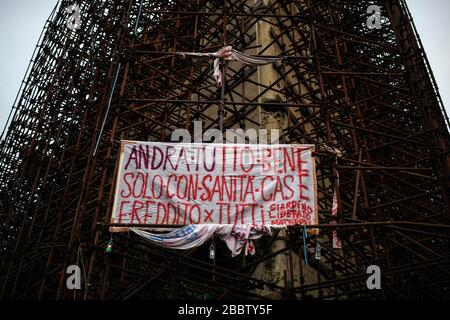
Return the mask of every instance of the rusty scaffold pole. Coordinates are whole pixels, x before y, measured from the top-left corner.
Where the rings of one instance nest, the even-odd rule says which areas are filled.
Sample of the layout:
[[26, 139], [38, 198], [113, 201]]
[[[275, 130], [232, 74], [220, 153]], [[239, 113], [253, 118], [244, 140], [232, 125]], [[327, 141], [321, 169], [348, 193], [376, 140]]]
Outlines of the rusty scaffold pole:
[[[78, 299], [243, 298], [272, 299], [390, 299], [450, 298], [450, 177], [450, 151], [449, 122], [427, 59], [405, 1], [278, 0], [190, 0], [150, 1], [146, 0], [82, 1], [59, 1], [47, 22], [0, 143], [0, 298]], [[120, 140], [170, 141], [171, 132], [178, 127], [193, 131], [193, 121], [201, 119], [204, 128], [280, 128], [283, 143], [316, 144], [319, 221], [320, 236], [304, 241], [300, 226], [258, 241], [258, 252], [244, 260], [217, 253], [214, 265], [208, 258], [206, 246], [180, 252], [157, 247], [132, 234], [110, 235], [109, 224]], [[231, 62], [223, 69], [224, 84], [218, 87], [212, 72], [212, 60], [177, 55], [181, 52], [214, 52], [224, 47], [224, 42], [242, 53], [283, 56], [281, 61], [262, 68]], [[76, 263], [82, 267], [83, 287], [74, 293], [65, 287], [66, 267]], [[367, 266], [376, 264], [382, 269], [383, 290], [367, 290]], [[381, 9], [381, 28], [367, 28], [367, 7], [375, 2]], [[70, 14], [66, 9], [75, 3], [80, 9], [80, 28], [72, 30], [66, 27]], [[332, 248], [332, 230], [337, 230], [343, 249]], [[331, 216], [333, 193], [337, 188], [338, 216]], [[323, 148], [324, 144], [342, 152], [341, 158]], [[321, 260], [313, 258], [317, 241], [321, 247]], [[113, 251], [104, 252], [112, 238]]]

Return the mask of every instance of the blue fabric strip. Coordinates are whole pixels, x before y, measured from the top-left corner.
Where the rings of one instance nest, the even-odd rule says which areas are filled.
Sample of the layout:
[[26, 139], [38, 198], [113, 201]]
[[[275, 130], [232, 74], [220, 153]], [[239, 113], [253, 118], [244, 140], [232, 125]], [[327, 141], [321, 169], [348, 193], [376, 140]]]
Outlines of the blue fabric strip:
[[307, 249], [306, 238], [307, 240], [307, 233], [306, 226], [305, 224], [303, 231], [303, 245], [304, 253], [305, 265], [308, 266], [308, 262]]

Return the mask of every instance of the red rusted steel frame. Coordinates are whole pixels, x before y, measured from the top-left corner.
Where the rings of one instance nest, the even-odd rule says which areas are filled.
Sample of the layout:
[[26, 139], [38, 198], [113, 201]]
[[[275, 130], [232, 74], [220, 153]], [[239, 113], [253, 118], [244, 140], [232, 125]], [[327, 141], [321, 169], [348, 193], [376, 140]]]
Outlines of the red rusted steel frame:
[[[386, 19], [381, 30], [369, 30], [362, 27], [367, 17], [366, 8], [373, 1], [274, 1], [255, 10], [243, 0], [227, 1], [223, 7], [219, 2], [202, 0], [174, 1], [129, 1], [97, 1], [81, 4], [82, 28], [72, 33], [66, 27], [66, 8], [72, 2], [64, 0], [49, 19], [0, 146], [0, 273], [1, 297], [50, 299], [73, 298], [73, 292], [65, 289], [65, 268], [82, 256], [86, 285], [75, 299], [170, 297], [179, 289], [188, 298], [207, 291], [221, 298], [262, 297], [254, 287], [267, 286], [281, 298], [316, 296], [320, 298], [448, 298], [449, 287], [448, 252], [449, 246], [448, 181], [449, 147], [448, 123], [434, 79], [405, 2], [401, 0], [379, 1]], [[178, 128], [192, 129], [193, 120], [204, 120], [204, 128], [219, 127], [223, 129], [259, 125], [255, 113], [258, 107], [282, 109], [289, 121], [283, 137], [287, 143], [312, 143], [317, 145], [317, 169], [320, 224], [314, 227], [321, 228], [322, 261], [310, 260], [309, 267], [294, 262], [303, 259], [301, 232], [291, 227], [285, 237], [276, 234], [256, 257], [247, 257], [245, 261], [225, 259], [210, 264], [201, 247], [187, 256], [151, 245], [130, 234], [114, 235], [114, 249], [110, 255], [103, 252], [109, 238], [108, 225], [113, 195], [118, 148], [121, 139], [169, 141], [171, 130]], [[258, 20], [269, 23], [272, 29], [272, 42], [259, 50], [263, 55], [270, 46], [278, 46], [283, 63], [273, 65], [279, 77], [268, 86], [254, 79], [256, 68], [229, 64], [222, 89], [217, 87], [211, 73], [210, 60], [183, 58], [173, 55], [175, 51], [212, 52], [229, 43], [242, 52], [255, 47], [252, 28]], [[282, 286], [263, 282], [254, 275], [257, 266], [286, 252], [288, 257]], [[382, 295], [375, 295], [365, 287], [365, 266], [377, 263], [388, 275]], [[337, 171], [339, 175], [339, 224], [331, 224], [332, 192]], [[344, 252], [331, 249], [331, 230], [336, 228], [344, 242]], [[324, 142], [337, 148], [345, 155], [336, 163], [335, 156], [321, 149]], [[257, 101], [268, 92], [276, 92], [284, 102]], [[270, 248], [274, 240], [286, 241], [286, 248], [271, 253]], [[260, 87], [260, 93], [253, 95], [245, 86]], [[111, 88], [119, 64], [117, 88]], [[105, 111], [112, 91], [112, 99], [108, 116]], [[217, 110], [223, 110], [223, 121], [219, 121]], [[315, 273], [313, 277], [306, 276], [306, 268]], [[98, 151], [92, 155], [98, 138]], [[99, 128], [105, 119], [103, 134]]]

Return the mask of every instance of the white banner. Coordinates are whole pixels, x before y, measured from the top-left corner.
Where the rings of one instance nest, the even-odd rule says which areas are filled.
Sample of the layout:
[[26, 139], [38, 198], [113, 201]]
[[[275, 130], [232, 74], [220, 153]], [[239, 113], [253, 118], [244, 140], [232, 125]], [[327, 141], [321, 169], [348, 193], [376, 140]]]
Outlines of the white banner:
[[198, 143], [191, 144], [129, 141], [122, 141], [111, 220], [112, 224], [143, 225], [231, 224], [278, 225], [309, 225], [318, 223], [315, 166], [313, 145], [208, 144]]

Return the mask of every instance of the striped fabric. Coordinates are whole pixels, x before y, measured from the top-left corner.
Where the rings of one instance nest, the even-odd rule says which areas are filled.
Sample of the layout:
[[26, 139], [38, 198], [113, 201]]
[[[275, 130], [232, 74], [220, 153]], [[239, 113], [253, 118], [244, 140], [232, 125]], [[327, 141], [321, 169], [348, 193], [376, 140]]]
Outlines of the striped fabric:
[[[189, 225], [164, 234], [157, 234], [148, 232], [138, 228], [129, 228], [134, 232], [145, 239], [155, 244], [166, 248], [179, 249], [184, 250], [196, 247], [201, 245], [207, 241], [214, 235], [225, 241], [232, 254], [233, 257], [240, 254], [243, 250], [245, 255], [249, 253], [253, 255], [255, 252], [255, 247], [253, 241], [260, 238], [265, 234], [272, 235], [271, 228], [266, 226], [255, 226], [250, 224], [238, 225], [224, 225], [206, 224], [204, 225]], [[276, 226], [281, 229], [285, 229], [287, 226]]]

